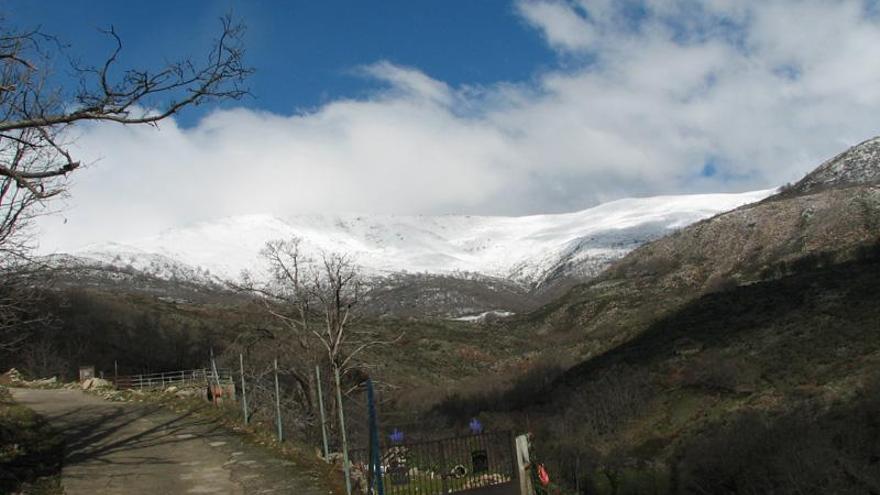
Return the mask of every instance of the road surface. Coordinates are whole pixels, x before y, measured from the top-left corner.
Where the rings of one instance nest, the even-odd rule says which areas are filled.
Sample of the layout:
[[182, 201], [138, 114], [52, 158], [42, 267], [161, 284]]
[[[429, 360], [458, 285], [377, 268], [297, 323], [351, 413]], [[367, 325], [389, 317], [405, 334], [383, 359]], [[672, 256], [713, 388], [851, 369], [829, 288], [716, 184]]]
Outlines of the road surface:
[[214, 494], [257, 494], [261, 493], [311, 495], [328, 495], [328, 489], [306, 470], [289, 461], [276, 458], [270, 452], [249, 443], [238, 435], [188, 413], [176, 413], [160, 406], [150, 404], [109, 402], [76, 390], [10, 389], [16, 401], [41, 415], [63, 435], [66, 445], [61, 481], [67, 495], [119, 494], [131, 495]]

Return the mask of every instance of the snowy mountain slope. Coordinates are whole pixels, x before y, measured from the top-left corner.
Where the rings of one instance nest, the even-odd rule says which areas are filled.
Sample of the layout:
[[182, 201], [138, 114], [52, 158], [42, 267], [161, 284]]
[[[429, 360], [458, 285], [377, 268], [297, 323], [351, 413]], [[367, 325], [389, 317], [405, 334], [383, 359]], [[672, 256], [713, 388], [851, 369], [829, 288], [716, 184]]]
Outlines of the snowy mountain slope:
[[814, 192], [828, 187], [870, 183], [880, 181], [880, 137], [875, 137], [850, 148], [825, 162], [787, 190], [788, 195]]
[[237, 216], [166, 231], [152, 237], [94, 245], [71, 253], [78, 258], [142, 270], [157, 277], [178, 277], [187, 274], [195, 278], [236, 280], [246, 268], [259, 277], [265, 268], [258, 254], [268, 240], [300, 237], [305, 255], [318, 258], [321, 252], [345, 252], [352, 256], [368, 276], [378, 276], [405, 273], [453, 274], [465, 272], [510, 280], [527, 287], [535, 287], [551, 277], [562, 274], [584, 277], [593, 275], [609, 263], [643, 243], [707, 217], [765, 198], [774, 191], [767, 190], [738, 194], [715, 194], [668, 196], [617, 200], [575, 213], [516, 217], [469, 216], [392, 216], [320, 215], [296, 216], [284, 219], [268, 215]]

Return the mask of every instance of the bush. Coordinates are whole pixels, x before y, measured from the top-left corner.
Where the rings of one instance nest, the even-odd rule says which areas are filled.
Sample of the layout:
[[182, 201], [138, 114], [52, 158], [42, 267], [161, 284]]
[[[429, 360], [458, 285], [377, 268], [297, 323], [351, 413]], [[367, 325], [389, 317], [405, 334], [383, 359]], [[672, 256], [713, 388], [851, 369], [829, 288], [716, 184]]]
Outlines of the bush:
[[837, 407], [828, 412], [820, 412], [806, 406], [787, 414], [775, 416], [760, 411], [742, 414], [723, 426], [707, 433], [683, 449], [679, 468], [681, 487], [687, 492], [701, 493], [788, 494], [842, 494], [877, 493], [880, 488], [880, 422], [876, 417], [880, 387], [872, 387], [860, 403], [845, 408]]

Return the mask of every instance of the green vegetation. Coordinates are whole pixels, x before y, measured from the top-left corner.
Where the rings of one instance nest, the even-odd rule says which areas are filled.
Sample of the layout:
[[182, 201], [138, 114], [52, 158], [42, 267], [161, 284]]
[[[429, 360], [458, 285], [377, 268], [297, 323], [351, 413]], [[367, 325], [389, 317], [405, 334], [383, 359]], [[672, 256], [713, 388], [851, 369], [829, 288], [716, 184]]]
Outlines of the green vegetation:
[[59, 438], [40, 417], [30, 410], [15, 403], [8, 390], [0, 385], [0, 493], [18, 493], [36, 495], [53, 495], [62, 493], [60, 485], [60, 474], [63, 446]]
[[[704, 295], [649, 325], [640, 335], [564, 372], [545, 367], [546, 388], [520, 386], [494, 392], [449, 397], [436, 408], [453, 424], [473, 415], [497, 417], [536, 433], [537, 457], [547, 463], [558, 484], [569, 489], [579, 486], [587, 493], [872, 493], [880, 480], [880, 426], [875, 417], [880, 393], [880, 307], [875, 299], [880, 287], [880, 258], [869, 248], [856, 260], [840, 264], [802, 263], [796, 274]], [[526, 383], [541, 382], [540, 376], [527, 376]]]

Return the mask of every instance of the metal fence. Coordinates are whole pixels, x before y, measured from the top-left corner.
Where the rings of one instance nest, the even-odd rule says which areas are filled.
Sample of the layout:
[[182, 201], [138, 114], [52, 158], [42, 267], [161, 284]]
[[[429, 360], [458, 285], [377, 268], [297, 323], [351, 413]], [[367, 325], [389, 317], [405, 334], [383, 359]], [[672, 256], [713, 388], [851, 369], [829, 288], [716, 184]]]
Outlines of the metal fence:
[[[180, 387], [193, 385], [198, 386], [207, 385], [214, 380], [213, 372], [209, 369], [197, 369], [195, 370], [183, 370], [157, 373], [121, 376], [114, 378], [114, 385], [119, 389], [134, 389], [163, 388], [174, 385]], [[218, 368], [217, 373], [222, 386], [233, 383], [233, 375], [231, 370]]]
[[[385, 493], [389, 495], [435, 495], [459, 492], [477, 492], [481, 489], [511, 487], [516, 483], [516, 465], [514, 439], [511, 432], [507, 432], [484, 433], [425, 442], [407, 443], [385, 446], [380, 449], [381, 468]], [[353, 483], [364, 494], [370, 481], [368, 448], [350, 451]]]

